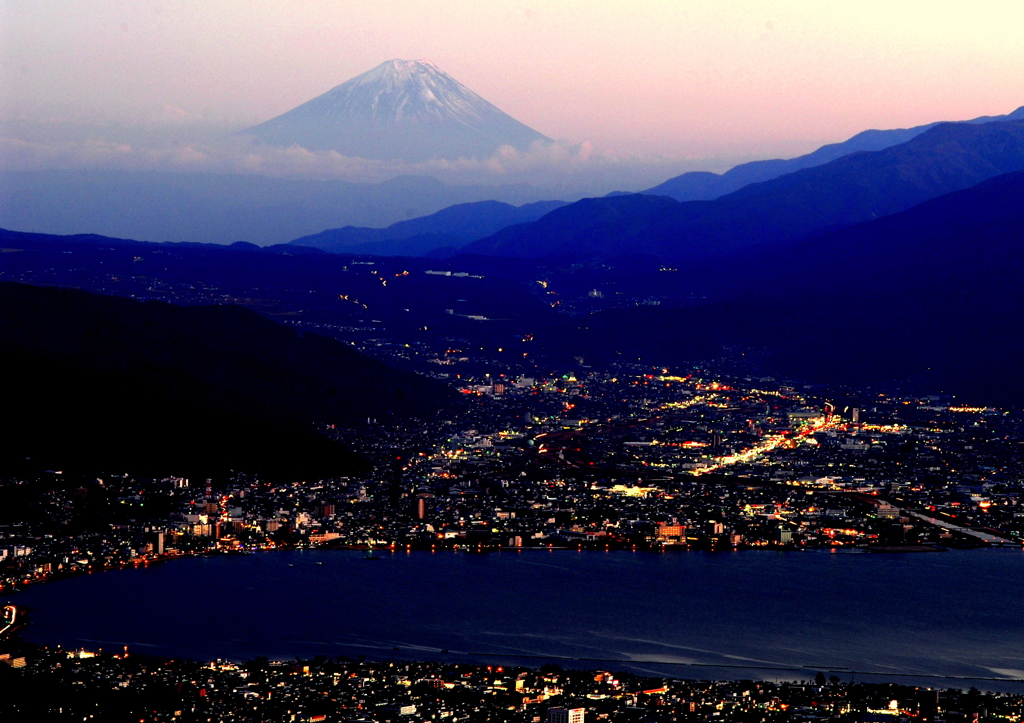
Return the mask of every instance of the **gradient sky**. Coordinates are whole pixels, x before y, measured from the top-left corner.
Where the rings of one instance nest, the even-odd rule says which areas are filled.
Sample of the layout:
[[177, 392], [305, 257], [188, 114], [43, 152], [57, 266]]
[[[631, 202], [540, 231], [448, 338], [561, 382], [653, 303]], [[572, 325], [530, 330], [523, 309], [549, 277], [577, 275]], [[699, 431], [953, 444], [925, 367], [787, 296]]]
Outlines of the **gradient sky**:
[[793, 156], [868, 128], [888, 128], [1009, 112], [1024, 103], [1024, 3], [982, 0], [972, 2], [687, 0], [551, 0], [482, 2], [478, 0], [205, 0], [0, 0], [0, 119], [29, 122], [154, 126], [199, 123], [237, 127], [275, 116], [390, 58], [426, 58], [507, 112], [550, 137], [575, 143], [584, 141], [623, 157], [652, 156], [697, 159]]

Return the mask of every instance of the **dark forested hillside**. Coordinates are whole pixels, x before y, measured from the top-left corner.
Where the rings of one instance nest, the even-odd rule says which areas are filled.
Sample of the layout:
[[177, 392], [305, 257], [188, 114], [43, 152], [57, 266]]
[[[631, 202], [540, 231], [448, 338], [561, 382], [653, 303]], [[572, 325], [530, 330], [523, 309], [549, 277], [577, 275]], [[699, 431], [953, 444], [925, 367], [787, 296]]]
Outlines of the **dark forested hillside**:
[[450, 398], [446, 387], [406, 372], [396, 371], [330, 338], [296, 332], [237, 306], [188, 307], [99, 296], [75, 290], [0, 284], [0, 335], [3, 339], [5, 455], [37, 457], [48, 465], [119, 467], [171, 472], [215, 468], [287, 470], [295, 474], [343, 474], [361, 463], [344, 449], [314, 431], [313, 423], [325, 424], [431, 413]]
[[919, 380], [930, 388], [955, 393], [980, 402], [1002, 405], [1024, 405], [1024, 385], [1017, 370], [1024, 367], [1024, 291], [1019, 281], [1024, 273], [1024, 172], [1016, 172], [932, 200], [892, 216], [801, 239], [782, 248], [737, 261], [725, 272], [716, 274], [712, 265], [693, 270], [710, 302], [694, 308], [642, 308], [592, 315], [559, 335], [591, 338], [587, 332], [596, 329], [606, 354], [638, 349], [644, 358], [677, 362], [716, 354], [728, 346], [763, 350], [770, 371], [795, 377], [839, 383], [879, 382], [902, 378]]

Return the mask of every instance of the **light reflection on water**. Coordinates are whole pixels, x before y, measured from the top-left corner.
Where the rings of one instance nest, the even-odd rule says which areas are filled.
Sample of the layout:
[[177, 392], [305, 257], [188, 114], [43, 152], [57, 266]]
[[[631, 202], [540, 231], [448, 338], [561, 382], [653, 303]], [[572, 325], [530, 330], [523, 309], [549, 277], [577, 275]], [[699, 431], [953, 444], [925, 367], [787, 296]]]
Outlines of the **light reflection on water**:
[[[532, 551], [478, 555], [461, 553], [393, 553], [369, 563], [362, 552], [303, 551], [180, 560], [157, 566], [74, 578], [30, 589], [9, 598], [34, 609], [27, 639], [73, 647], [131, 646], [139, 652], [206, 659], [330, 655], [466, 660], [536, 666], [552, 658], [585, 659], [575, 665], [687, 677], [803, 679], [822, 669], [843, 679], [871, 680], [866, 672], [1003, 678], [1024, 676], [1024, 554], [1019, 550], [977, 550], [911, 555], [839, 555], [824, 553], [663, 553]], [[1024, 690], [1024, 684], [965, 681], [989, 689]], [[946, 686], [957, 681], [907, 678], [904, 682]]]

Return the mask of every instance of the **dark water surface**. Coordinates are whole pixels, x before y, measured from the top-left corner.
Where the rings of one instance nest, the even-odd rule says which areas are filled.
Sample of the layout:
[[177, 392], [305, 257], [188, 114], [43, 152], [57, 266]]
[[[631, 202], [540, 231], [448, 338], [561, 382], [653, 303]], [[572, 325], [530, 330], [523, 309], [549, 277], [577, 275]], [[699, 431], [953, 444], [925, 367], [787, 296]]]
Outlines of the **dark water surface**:
[[[302, 551], [177, 560], [163, 565], [77, 577], [29, 589], [7, 599], [31, 607], [33, 623], [24, 635], [30, 640], [73, 647], [131, 647], [135, 652], [206, 659], [290, 658], [319, 655], [442, 659], [537, 665], [547, 661], [523, 656], [610, 659], [617, 662], [587, 662], [586, 667], [628, 669], [681, 677], [798, 679], [822, 670], [846, 679], [867, 680], [865, 672], [1024, 679], [1024, 550], [977, 550], [895, 555], [749, 552], [729, 553], [661, 553], [537, 551], [491, 553], [383, 553], [374, 561], [361, 552]], [[1024, 690], [1024, 684], [967, 683], [990, 689]], [[924, 684], [955, 685], [954, 681], [902, 680]]]

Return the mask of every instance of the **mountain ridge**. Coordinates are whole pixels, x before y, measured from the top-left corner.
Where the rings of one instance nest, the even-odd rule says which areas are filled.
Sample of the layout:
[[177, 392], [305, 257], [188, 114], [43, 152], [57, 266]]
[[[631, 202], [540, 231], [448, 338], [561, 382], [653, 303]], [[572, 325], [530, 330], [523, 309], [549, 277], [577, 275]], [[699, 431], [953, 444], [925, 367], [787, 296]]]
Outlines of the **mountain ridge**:
[[624, 341], [638, 340], [644, 358], [658, 358], [672, 364], [717, 356], [726, 346], [758, 351], [769, 373], [838, 384], [881, 383], [906, 380], [967, 397], [980, 404], [1024, 405], [1024, 385], [1017, 371], [1024, 363], [1024, 345], [1018, 332], [1024, 325], [1024, 297], [1018, 281], [1024, 271], [1024, 170], [996, 176], [973, 186], [936, 197], [886, 217], [813, 234], [730, 265], [728, 274], [717, 272], [714, 265], [694, 269], [710, 302], [692, 308], [630, 309], [589, 316], [559, 336], [582, 336], [584, 330], [599, 328], [605, 349], [621, 349]]
[[[646, 194], [667, 196], [679, 201], [700, 200], [712, 200], [737, 190], [748, 184], [769, 180], [799, 170], [825, 164], [854, 152], [881, 150], [904, 143], [942, 123], [934, 122], [910, 128], [883, 130], [871, 129], [860, 132], [845, 141], [825, 145], [808, 154], [789, 159], [771, 159], [754, 161], [738, 165], [721, 174], [706, 172], [691, 172], [682, 174], [641, 192]], [[969, 120], [957, 122], [974, 124], [1024, 119], [1024, 105], [1008, 114], [1000, 116], [983, 116]]]
[[377, 255], [419, 255], [441, 247], [460, 247], [468, 243], [491, 235], [508, 226], [537, 220], [547, 213], [567, 204], [562, 201], [542, 201], [516, 206], [491, 200], [452, 205], [431, 215], [398, 222], [382, 229], [350, 226], [327, 230], [293, 240], [288, 245], [317, 248], [325, 251]]
[[466, 246], [463, 252], [529, 258], [552, 257], [594, 259], [629, 253], [646, 253], [670, 261], [727, 256], [740, 250], [787, 241], [832, 226], [855, 223], [894, 213], [939, 195], [971, 186], [989, 178], [1024, 168], [1024, 120], [977, 124], [941, 124], [903, 144], [880, 151], [854, 153], [821, 166], [800, 170], [779, 178], [753, 184], [715, 200], [677, 202], [662, 196], [663, 202], [648, 211], [605, 222], [587, 221], [603, 207], [619, 203], [625, 196], [576, 202], [554, 212], [562, 218], [577, 216], [576, 228], [567, 223], [556, 229], [549, 215], [534, 223], [513, 227]]

